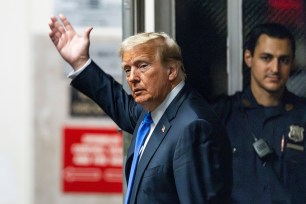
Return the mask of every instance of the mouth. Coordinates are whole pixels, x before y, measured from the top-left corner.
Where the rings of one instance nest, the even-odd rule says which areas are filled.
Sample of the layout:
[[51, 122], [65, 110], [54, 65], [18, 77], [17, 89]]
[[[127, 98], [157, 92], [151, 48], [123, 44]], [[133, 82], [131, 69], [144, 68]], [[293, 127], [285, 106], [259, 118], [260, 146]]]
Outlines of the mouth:
[[136, 88], [132, 90], [134, 91], [133, 92], [135, 96], [138, 96], [142, 93], [143, 89]]
[[281, 78], [277, 75], [268, 75], [267, 77], [270, 81], [275, 82], [279, 81], [280, 79]]

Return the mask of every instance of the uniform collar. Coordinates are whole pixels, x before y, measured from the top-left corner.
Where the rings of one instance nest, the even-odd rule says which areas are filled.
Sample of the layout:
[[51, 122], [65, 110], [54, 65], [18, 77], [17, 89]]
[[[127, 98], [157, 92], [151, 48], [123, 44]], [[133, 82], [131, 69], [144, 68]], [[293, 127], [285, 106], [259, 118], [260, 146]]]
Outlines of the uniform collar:
[[282, 98], [280, 104], [274, 107], [265, 107], [257, 103], [257, 102], [250, 88], [251, 87], [247, 87], [243, 92], [240, 99], [242, 108], [244, 109], [248, 109], [263, 108], [272, 110], [278, 112], [283, 112], [283, 111], [287, 112], [293, 110], [294, 108], [295, 95], [294, 95], [286, 89], [285, 90]]

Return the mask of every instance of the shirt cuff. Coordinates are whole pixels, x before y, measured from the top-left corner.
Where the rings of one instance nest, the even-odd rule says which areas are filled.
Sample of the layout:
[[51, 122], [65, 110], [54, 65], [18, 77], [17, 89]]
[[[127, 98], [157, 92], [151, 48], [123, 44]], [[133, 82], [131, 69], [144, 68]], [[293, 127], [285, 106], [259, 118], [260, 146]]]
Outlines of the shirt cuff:
[[93, 60], [89, 59], [88, 60], [82, 67], [75, 71], [71, 71], [68, 75], [67, 77], [71, 79], [73, 79], [79, 75], [91, 62]]

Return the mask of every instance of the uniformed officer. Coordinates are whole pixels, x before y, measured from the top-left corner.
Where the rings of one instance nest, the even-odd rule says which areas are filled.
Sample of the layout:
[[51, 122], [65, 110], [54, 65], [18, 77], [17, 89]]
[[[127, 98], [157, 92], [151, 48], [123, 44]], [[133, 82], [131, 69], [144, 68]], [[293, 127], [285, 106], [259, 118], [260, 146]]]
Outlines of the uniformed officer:
[[250, 71], [250, 86], [232, 96], [220, 100], [213, 106], [220, 116], [227, 130], [231, 142], [233, 154], [233, 182], [232, 203], [258, 204], [275, 203], [281, 204], [285, 203], [300, 204], [306, 204], [306, 160], [305, 139], [306, 117], [306, 100], [295, 95], [287, 90], [285, 86], [293, 66], [295, 51], [295, 40], [290, 31], [282, 25], [273, 23], [267, 23], [256, 26], [250, 33], [244, 51], [244, 60]]

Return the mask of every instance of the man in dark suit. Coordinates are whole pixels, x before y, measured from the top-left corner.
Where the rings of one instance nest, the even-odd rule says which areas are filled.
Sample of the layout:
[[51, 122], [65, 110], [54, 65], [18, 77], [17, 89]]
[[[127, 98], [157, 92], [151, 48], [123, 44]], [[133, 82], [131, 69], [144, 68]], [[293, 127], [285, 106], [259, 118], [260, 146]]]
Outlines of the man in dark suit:
[[[230, 146], [223, 127], [204, 99], [192, 88], [185, 81], [185, 74], [180, 49], [176, 42], [164, 33], [143, 33], [132, 36], [123, 41], [120, 51], [123, 69], [132, 94], [128, 95], [120, 84], [96, 65], [89, 57], [89, 36], [92, 28], [86, 28], [83, 37], [78, 36], [66, 18], [61, 15], [62, 24], [53, 16], [49, 25], [51, 30], [50, 37], [62, 57], [73, 67], [74, 71], [70, 76], [72, 80], [72, 86], [85, 94], [97, 103], [116, 123], [119, 127], [133, 135], [126, 162], [125, 171], [128, 183], [128, 188], [125, 203], [137, 203], [141, 204], [158, 203], [168, 204], [173, 203], [197, 204], [214, 203], [223, 204], [228, 203], [231, 187], [231, 155]], [[150, 130], [140, 147], [138, 143], [143, 118], [150, 114], [154, 123], [148, 124]]]

